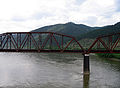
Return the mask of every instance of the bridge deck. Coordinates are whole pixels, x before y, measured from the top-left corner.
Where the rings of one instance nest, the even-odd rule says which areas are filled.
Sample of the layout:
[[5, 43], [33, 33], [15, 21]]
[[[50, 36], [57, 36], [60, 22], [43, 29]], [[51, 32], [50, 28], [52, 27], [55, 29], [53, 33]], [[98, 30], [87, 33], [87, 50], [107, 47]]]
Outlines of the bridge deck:
[[0, 52], [30, 52], [43, 53], [55, 53], [59, 52], [63, 53], [120, 53], [120, 50], [115, 50], [111, 51], [107, 50], [92, 50], [89, 52], [86, 50], [87, 51], [79, 50], [63, 50], [65, 51], [59, 50], [49, 50], [45, 49], [47, 50], [43, 50], [29, 49], [18, 49], [20, 50], [12, 49], [0, 49]]

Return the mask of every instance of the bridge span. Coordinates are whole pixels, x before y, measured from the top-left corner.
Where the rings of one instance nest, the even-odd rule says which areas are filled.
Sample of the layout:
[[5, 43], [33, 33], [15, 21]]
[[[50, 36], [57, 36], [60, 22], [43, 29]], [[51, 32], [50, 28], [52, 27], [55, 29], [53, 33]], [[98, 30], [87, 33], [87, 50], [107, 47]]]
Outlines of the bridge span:
[[75, 37], [63, 34], [52, 32], [8, 32], [6, 33], [0, 34], [0, 52], [35, 52], [42, 53], [40, 52], [47, 53], [53, 53], [57, 52], [62, 53], [83, 53], [84, 55], [84, 73], [89, 73], [89, 53], [120, 53], [120, 43], [119, 45], [120, 37], [120, 33], [113, 34], [109, 35], [101, 36], [95, 39], [96, 40], [92, 43], [91, 44], [89, 48], [87, 48], [83, 47]]

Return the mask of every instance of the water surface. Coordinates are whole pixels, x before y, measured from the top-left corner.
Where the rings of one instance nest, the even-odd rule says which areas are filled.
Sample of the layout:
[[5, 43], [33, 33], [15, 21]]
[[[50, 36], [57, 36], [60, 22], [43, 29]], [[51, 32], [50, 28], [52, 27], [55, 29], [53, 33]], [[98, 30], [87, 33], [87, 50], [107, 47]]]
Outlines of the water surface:
[[0, 87], [7, 88], [120, 88], [120, 62], [113, 61], [101, 58], [98, 58], [98, 57], [94, 55], [90, 55], [90, 64], [91, 72], [90, 76], [84, 76], [83, 73], [83, 56], [80, 54], [67, 54], [55, 53], [57, 54], [37, 53], [0, 53]]

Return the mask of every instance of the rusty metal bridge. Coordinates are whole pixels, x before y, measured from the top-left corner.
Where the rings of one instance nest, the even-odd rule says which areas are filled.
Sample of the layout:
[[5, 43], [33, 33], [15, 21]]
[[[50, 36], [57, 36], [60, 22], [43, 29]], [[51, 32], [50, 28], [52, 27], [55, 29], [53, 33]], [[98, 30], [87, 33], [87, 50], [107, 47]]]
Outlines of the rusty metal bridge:
[[68, 52], [79, 53], [120, 53], [120, 47], [119, 43], [120, 39], [120, 33], [118, 33], [110, 35], [103, 36], [96, 38], [94, 42], [93, 42], [89, 48], [85, 49], [83, 47], [74, 37], [67, 35], [51, 32], [10, 32], [6, 33], [0, 34], [0, 52], [65, 52], [70, 53]]
[[85, 74], [89, 74], [90, 69], [89, 64], [89, 53], [120, 53], [120, 33], [113, 34], [109, 35], [103, 36], [96, 38], [94, 42], [91, 42], [91, 45], [87, 48], [83, 47], [85, 46], [80, 44], [82, 43], [78, 43], [80, 42], [76, 40], [76, 38], [71, 36], [57, 33], [51, 32], [10, 32], [6, 33], [0, 34], [0, 52], [38, 52], [38, 53], [42, 52], [51, 53], [55, 52], [68, 53], [83, 53], [84, 55], [84, 63], [83, 67], [84, 71]]

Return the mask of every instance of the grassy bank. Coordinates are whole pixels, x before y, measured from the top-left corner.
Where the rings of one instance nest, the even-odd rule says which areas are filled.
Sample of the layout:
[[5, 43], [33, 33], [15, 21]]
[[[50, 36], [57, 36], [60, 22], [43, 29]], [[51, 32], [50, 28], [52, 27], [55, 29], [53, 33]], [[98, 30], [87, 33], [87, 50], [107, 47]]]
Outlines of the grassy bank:
[[120, 53], [99, 53], [97, 54], [99, 57], [110, 58], [115, 58], [120, 59]]

